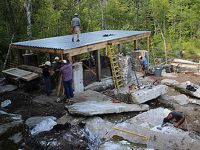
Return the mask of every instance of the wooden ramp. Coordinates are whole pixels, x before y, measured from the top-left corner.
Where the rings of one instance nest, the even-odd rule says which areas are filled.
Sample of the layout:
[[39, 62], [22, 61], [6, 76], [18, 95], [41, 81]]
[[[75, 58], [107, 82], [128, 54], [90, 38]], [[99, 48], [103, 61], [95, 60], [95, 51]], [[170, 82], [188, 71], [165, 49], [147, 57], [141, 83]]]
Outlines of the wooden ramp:
[[3, 70], [2, 72], [7, 75], [10, 76], [20, 79], [24, 80], [25, 81], [30, 81], [40, 76], [39, 75], [39, 74], [24, 70], [17, 68], [9, 68], [11, 69]]

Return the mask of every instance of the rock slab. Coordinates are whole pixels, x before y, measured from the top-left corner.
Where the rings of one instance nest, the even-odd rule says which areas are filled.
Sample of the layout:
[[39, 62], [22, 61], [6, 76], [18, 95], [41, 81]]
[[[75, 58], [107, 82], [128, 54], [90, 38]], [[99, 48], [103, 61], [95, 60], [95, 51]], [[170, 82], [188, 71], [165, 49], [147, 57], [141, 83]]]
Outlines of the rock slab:
[[181, 105], [185, 105], [189, 103], [189, 99], [186, 95], [182, 94], [181, 95], [173, 96], [174, 100], [179, 104]]
[[113, 103], [110, 101], [86, 101], [84, 102], [76, 103], [72, 105], [68, 106], [65, 106], [68, 110], [70, 114], [73, 114], [87, 116], [91, 116], [105, 114], [119, 113], [126, 112], [145, 111], [149, 109], [149, 106], [147, 105], [128, 104], [124, 103]]
[[131, 93], [132, 96], [134, 101], [137, 101], [135, 102], [142, 104], [140, 103], [144, 103], [150, 100], [155, 99], [160, 96], [166, 93], [167, 93], [168, 87], [165, 85], [156, 85], [158, 86], [153, 86], [150, 88], [145, 88], [137, 91], [133, 93]]

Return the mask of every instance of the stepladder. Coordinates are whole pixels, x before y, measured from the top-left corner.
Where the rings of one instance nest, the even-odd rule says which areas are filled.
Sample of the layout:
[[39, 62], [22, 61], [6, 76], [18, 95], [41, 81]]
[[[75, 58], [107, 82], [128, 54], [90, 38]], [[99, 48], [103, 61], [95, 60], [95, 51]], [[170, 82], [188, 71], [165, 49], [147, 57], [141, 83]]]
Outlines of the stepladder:
[[123, 76], [122, 73], [119, 63], [117, 56], [117, 48], [114, 44], [114, 46], [112, 45], [108, 45], [107, 47], [107, 51], [110, 62], [112, 72], [112, 76], [114, 84], [115, 89], [118, 90], [120, 90], [118, 89], [125, 86], [125, 81]]

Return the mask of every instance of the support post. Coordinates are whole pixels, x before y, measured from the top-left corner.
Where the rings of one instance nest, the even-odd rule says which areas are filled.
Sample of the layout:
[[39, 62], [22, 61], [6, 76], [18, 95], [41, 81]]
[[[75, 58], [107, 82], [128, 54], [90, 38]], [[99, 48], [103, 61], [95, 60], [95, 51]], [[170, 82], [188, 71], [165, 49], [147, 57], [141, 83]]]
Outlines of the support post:
[[95, 53], [95, 57], [96, 65], [95, 63], [96, 67], [97, 81], [99, 81], [100, 83], [101, 79], [101, 67], [100, 54], [100, 50], [96, 50]]
[[118, 49], [121, 54], [122, 52], [123, 48], [122, 50], [122, 44], [118, 44]]
[[148, 57], [148, 65], [150, 62], [150, 57], [149, 59], [150, 53], [150, 49], [149, 51], [150, 45], [150, 37], [148, 35], [147, 40], [147, 45]]
[[138, 40], [134, 40], [134, 50], [138, 49]]

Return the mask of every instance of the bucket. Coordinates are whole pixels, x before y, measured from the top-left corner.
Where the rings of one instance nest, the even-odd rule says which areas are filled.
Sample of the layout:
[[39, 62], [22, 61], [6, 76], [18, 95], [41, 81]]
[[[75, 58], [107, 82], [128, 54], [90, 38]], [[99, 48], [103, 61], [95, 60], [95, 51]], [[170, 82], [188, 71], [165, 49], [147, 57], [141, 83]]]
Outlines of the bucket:
[[162, 67], [156, 67], [154, 73], [155, 76], [160, 77], [162, 73]]

